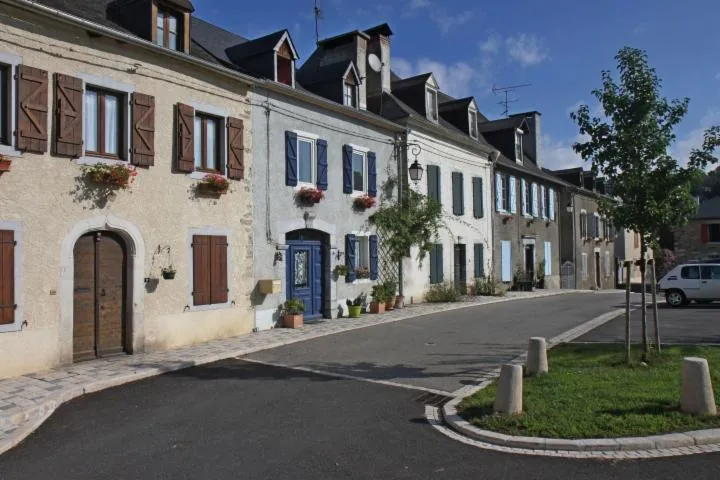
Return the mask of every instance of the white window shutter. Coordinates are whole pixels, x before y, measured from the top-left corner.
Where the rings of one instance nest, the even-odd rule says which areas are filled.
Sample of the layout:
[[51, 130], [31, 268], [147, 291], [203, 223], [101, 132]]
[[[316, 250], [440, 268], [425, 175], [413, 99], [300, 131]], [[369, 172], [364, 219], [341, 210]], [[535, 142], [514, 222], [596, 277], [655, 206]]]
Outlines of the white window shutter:
[[538, 215], [538, 204], [537, 206], [538, 200], [538, 193], [537, 184], [533, 183], [531, 187], [531, 208], [532, 212], [531, 213], [533, 217], [537, 217]]
[[502, 264], [501, 273], [502, 276], [501, 279], [504, 282], [510, 282], [512, 279], [512, 271], [511, 267], [512, 263], [511, 254], [511, 241], [501, 241], [501, 266]]
[[552, 275], [552, 246], [551, 242], [544, 242], [544, 261], [545, 259], [544, 272], [547, 277], [548, 276]]
[[547, 218], [546, 206], [545, 201], [545, 186], [541, 184], [540, 189], [540, 215], [543, 219]]
[[550, 188], [548, 196], [549, 198], [548, 205], [549, 203], [549, 217], [551, 220], [555, 220], [555, 193], [554, 189]]
[[516, 179], [514, 176], [510, 176], [509, 181], [509, 190], [510, 188], [509, 196], [509, 200], [510, 204], [508, 209], [510, 213], [516, 213], [517, 210], [516, 205]]
[[503, 211], [502, 198], [502, 177], [500, 173], [496, 173], [495, 179], [496, 181], [496, 186], [495, 190], [496, 198], [496, 211]]
[[523, 215], [527, 215], [528, 214], [527, 209], [527, 194], [528, 196], [527, 188], [527, 184], [526, 180], [522, 179], [521, 182], [521, 210]]

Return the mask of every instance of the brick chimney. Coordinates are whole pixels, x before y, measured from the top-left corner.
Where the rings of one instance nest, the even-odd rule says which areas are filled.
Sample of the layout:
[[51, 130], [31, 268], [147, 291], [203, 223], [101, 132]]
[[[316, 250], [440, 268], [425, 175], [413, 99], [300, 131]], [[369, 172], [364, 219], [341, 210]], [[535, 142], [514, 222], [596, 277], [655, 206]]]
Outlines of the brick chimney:
[[383, 24], [364, 31], [370, 38], [368, 42], [368, 55], [373, 54], [377, 56], [381, 62], [381, 67], [380, 72], [373, 71], [368, 64], [366, 81], [368, 94], [373, 95], [382, 92], [389, 92], [391, 89], [391, 61], [390, 38], [392, 32], [388, 24]]

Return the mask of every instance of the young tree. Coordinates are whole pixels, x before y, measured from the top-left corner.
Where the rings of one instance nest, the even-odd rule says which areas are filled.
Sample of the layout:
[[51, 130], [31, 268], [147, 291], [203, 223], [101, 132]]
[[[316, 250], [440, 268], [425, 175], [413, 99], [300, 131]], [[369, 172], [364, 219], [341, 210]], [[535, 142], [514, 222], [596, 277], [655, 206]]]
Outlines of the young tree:
[[602, 201], [600, 208], [615, 224], [638, 232], [641, 239], [641, 252], [642, 300], [641, 305], [643, 360], [647, 360], [649, 349], [647, 334], [645, 290], [646, 256], [648, 245], [657, 243], [663, 225], [681, 226], [697, 208], [692, 192], [693, 184], [706, 166], [716, 161], [713, 152], [720, 138], [720, 126], [707, 130], [702, 148], [694, 149], [686, 166], [682, 166], [669, 155], [669, 148], [675, 139], [674, 128], [687, 113], [689, 98], [669, 100], [661, 95], [661, 81], [650, 66], [645, 51], [624, 47], [616, 55], [619, 84], [610, 71], [602, 71], [602, 87], [591, 92], [603, 108], [604, 117], [592, 116], [588, 105], [581, 105], [571, 116], [587, 140], [575, 143], [573, 147], [586, 161], [591, 161], [593, 172], [605, 177], [611, 185], [611, 192], [616, 202]]

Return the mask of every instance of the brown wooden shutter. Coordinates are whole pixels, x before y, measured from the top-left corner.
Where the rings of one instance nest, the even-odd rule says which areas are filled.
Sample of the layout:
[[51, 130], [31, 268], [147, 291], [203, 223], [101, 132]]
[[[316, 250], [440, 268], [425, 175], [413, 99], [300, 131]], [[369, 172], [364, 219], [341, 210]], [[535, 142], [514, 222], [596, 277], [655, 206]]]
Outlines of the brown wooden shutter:
[[228, 119], [228, 178], [240, 180], [244, 179], [244, 129], [243, 120], [232, 117]]
[[55, 115], [55, 124], [54, 153], [58, 155], [79, 158], [82, 154], [83, 139], [82, 135], [83, 125], [83, 83], [81, 79], [61, 74], [56, 74], [55, 83], [55, 100], [56, 104]]
[[48, 134], [47, 130], [48, 120], [48, 71], [22, 65], [18, 68], [18, 106], [17, 145], [18, 150], [39, 153], [46, 153], [48, 145]]
[[153, 96], [137, 93], [133, 93], [132, 98], [132, 164], [139, 166], [144, 166], [148, 167], [154, 165], [155, 110], [155, 100]]
[[217, 304], [226, 303], [228, 299], [227, 266], [227, 238], [224, 236], [210, 236], [211, 244], [211, 263], [210, 267], [211, 281], [211, 304]]
[[14, 231], [10, 230], [0, 230], [0, 325], [6, 325], [14, 323], [16, 306], [15, 300], [14, 269], [15, 271], [14, 258], [15, 248]]
[[194, 120], [195, 116], [193, 107], [182, 104], [177, 104], [177, 126], [178, 136], [177, 167], [180, 172], [192, 172], [194, 169]]
[[211, 303], [211, 284], [210, 280], [211, 266], [211, 252], [210, 237], [203, 235], [194, 235], [192, 243], [193, 253], [193, 305], [207, 305]]

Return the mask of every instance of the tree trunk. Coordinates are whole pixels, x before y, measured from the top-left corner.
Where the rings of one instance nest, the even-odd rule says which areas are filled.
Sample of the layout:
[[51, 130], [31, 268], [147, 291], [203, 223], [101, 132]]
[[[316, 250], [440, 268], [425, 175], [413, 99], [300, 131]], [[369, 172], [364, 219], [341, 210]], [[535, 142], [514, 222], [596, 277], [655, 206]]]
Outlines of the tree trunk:
[[644, 232], [640, 232], [641, 242], [641, 257], [640, 261], [641, 277], [641, 316], [642, 338], [643, 351], [642, 359], [643, 363], [648, 361], [649, 348], [647, 328], [646, 294], [646, 245], [644, 236]]
[[631, 359], [631, 343], [630, 312], [631, 273], [633, 262], [631, 261], [626, 261], [625, 264], [626, 269], [625, 280], [626, 287], [625, 308], [625, 361], [629, 366]]
[[661, 346], [659, 328], [657, 296], [656, 286], [657, 282], [656, 277], [656, 259], [654, 258], [649, 261], [652, 263], [651, 278], [652, 283], [651, 287], [653, 307], [654, 335], [654, 342], [657, 353], [661, 351]]

